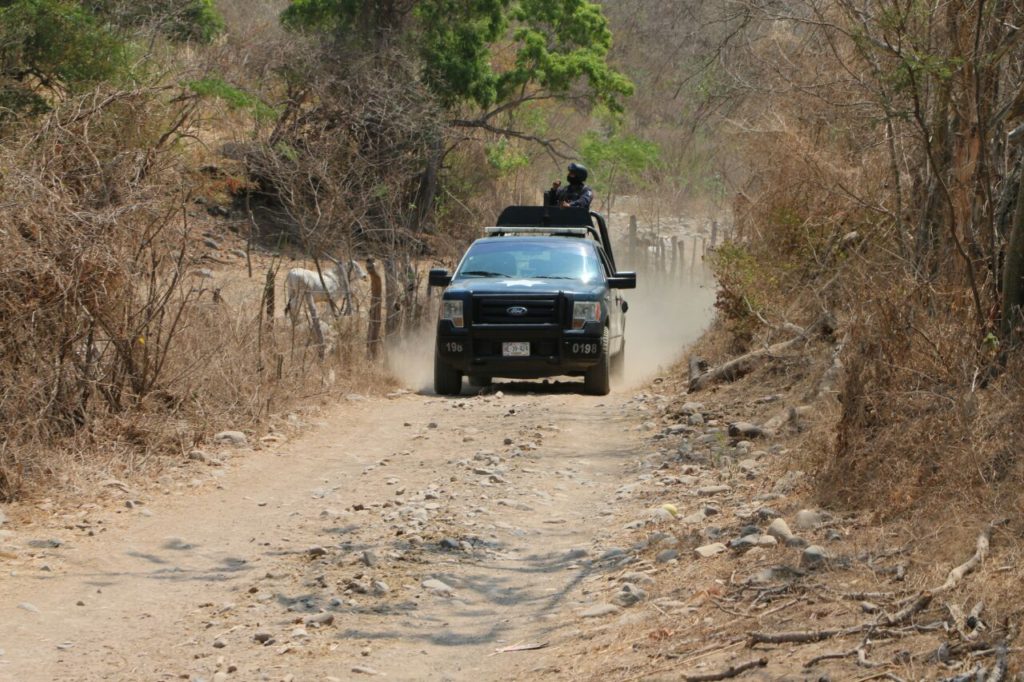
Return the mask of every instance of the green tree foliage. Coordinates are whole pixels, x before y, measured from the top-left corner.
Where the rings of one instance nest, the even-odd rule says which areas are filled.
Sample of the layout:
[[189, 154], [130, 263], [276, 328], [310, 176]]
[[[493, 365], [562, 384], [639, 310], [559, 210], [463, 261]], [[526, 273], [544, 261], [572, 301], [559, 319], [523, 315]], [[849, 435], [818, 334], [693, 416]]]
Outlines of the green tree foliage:
[[607, 191], [610, 187], [619, 186], [624, 183], [634, 190], [644, 186], [649, 172], [657, 169], [660, 165], [660, 150], [656, 144], [633, 135], [624, 135], [616, 133], [607, 136], [594, 132], [584, 135], [581, 145], [582, 158], [588, 166], [602, 169], [602, 174], [593, 181], [595, 188]]
[[170, 39], [183, 42], [190, 41], [209, 43], [224, 31], [225, 25], [223, 19], [216, 9], [213, 0], [86, 0], [83, 4], [99, 16], [122, 28], [136, 29], [150, 27]]
[[[285, 23], [292, 28], [328, 31], [350, 41], [391, 33], [399, 31], [404, 41], [414, 44], [422, 64], [422, 77], [433, 93], [449, 108], [468, 102], [484, 109], [534, 99], [566, 96], [579, 82], [587, 84], [587, 92], [577, 94], [615, 110], [621, 109], [621, 98], [632, 93], [630, 80], [609, 66], [605, 58], [611, 46], [611, 32], [599, 5], [585, 0], [424, 0], [380, 3], [355, 0], [293, 0], [282, 16]], [[494, 47], [507, 42], [515, 51], [498, 59]], [[377, 31], [365, 31], [366, 25], [373, 24]]]
[[0, 6], [0, 119], [27, 113], [38, 113], [49, 108], [50, 101], [112, 77], [125, 66], [124, 43], [77, 3], [66, 0], [16, 0]]

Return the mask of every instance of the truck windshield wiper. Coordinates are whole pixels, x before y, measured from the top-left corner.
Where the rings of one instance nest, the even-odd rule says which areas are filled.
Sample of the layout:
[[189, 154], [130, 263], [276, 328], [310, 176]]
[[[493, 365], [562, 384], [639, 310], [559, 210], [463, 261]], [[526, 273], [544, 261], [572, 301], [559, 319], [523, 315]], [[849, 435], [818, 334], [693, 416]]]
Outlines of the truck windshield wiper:
[[571, 276], [555, 275], [538, 275], [534, 278], [543, 279], [577, 279], [579, 278]]
[[483, 270], [471, 270], [460, 273], [462, 276], [477, 277], [508, 277], [510, 276], [503, 273]]

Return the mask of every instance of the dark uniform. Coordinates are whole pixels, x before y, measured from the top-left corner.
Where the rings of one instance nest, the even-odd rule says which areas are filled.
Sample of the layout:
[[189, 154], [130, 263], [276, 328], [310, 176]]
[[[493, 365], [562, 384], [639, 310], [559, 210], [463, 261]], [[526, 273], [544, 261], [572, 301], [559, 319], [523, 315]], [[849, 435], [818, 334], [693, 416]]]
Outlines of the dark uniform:
[[569, 207], [589, 209], [594, 195], [593, 190], [587, 185], [583, 183], [575, 183], [560, 188], [554, 193], [556, 205], [562, 205], [562, 202], [569, 202]]
[[579, 164], [571, 163], [568, 168], [568, 185], [563, 187], [556, 183], [552, 190], [545, 193], [546, 202], [550, 205], [561, 206], [566, 202], [570, 208], [581, 208], [589, 210], [594, 196], [593, 190], [585, 184], [588, 174], [587, 168]]

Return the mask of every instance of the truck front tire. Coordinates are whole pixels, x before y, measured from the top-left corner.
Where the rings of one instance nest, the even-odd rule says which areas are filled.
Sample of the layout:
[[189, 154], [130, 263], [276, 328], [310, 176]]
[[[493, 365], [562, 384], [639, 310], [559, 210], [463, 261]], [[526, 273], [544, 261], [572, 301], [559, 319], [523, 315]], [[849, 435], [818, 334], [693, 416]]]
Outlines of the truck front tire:
[[456, 369], [451, 367], [443, 361], [439, 354], [435, 351], [434, 370], [434, 391], [439, 395], [460, 395], [462, 388], [462, 372]]
[[585, 392], [591, 395], [597, 395], [601, 396], [606, 395], [610, 392], [610, 376], [611, 372], [609, 352], [609, 331], [605, 329], [602, 336], [601, 345], [601, 356], [598, 363], [585, 373], [584, 386]]

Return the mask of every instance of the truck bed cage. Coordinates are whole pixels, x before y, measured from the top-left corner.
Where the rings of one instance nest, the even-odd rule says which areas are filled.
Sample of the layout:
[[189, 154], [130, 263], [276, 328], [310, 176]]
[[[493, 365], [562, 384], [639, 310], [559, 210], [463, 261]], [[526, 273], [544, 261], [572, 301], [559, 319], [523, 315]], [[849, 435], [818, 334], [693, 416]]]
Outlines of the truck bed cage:
[[[487, 233], [497, 236], [509, 234], [524, 234], [521, 228], [535, 228], [534, 234], [552, 234], [582, 236], [589, 232], [601, 245], [611, 262], [612, 268], [616, 268], [607, 226], [602, 214], [581, 208], [562, 208], [555, 206], [525, 206], [513, 205], [505, 208], [501, 213], [494, 228], [487, 228]], [[563, 230], [557, 228], [583, 228], [585, 232], [567, 229]], [[504, 230], [500, 228], [514, 228]]]

